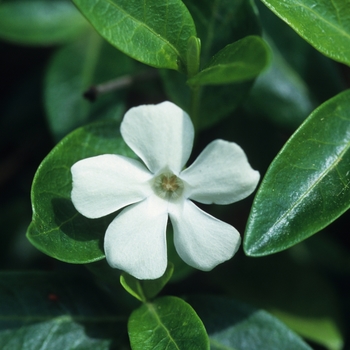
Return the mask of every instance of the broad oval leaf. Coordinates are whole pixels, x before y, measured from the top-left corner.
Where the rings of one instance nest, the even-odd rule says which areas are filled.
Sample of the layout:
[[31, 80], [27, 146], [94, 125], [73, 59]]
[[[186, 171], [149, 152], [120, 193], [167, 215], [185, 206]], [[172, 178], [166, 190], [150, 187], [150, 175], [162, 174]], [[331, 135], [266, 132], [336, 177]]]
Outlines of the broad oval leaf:
[[217, 85], [233, 83], [238, 83], [253, 79], [261, 73], [266, 68], [270, 61], [270, 49], [263, 39], [257, 36], [248, 36], [234, 43], [228, 45], [216, 54], [205, 68], [186, 82], [190, 85]]
[[131, 346], [133, 350], [161, 350], [165, 349], [172, 350], [209, 350], [209, 342], [207, 334], [202, 322], [192, 307], [183, 300], [176, 297], [169, 296], [156, 299], [151, 303], [146, 303], [132, 313], [129, 319], [128, 328]]
[[164, 275], [157, 279], [151, 280], [140, 280], [130, 275], [125, 272], [120, 276], [120, 282], [126, 291], [139, 300], [145, 302], [155, 297], [164, 287], [173, 275], [174, 265], [170, 262], [168, 262], [168, 265]]
[[255, 198], [248, 222], [244, 239], [244, 250], [248, 256], [259, 256], [271, 254], [287, 248], [305, 239], [325, 227], [347, 210], [350, 206], [350, 93], [349, 89], [328, 101], [316, 109], [294, 134], [276, 157], [268, 170]]
[[261, 0], [264, 4], [289, 25], [302, 37], [323, 54], [337, 61], [350, 65], [350, 0], [337, 0], [333, 1], [327, 0], [301, 0], [297, 1], [293, 0], [287, 0], [283, 1], [277, 0]]
[[298, 336], [289, 329], [281, 322], [266, 312], [262, 310], [255, 309], [249, 306], [231, 299], [227, 298], [203, 296], [197, 296], [188, 298], [188, 301], [194, 308], [202, 320], [207, 329], [210, 341], [210, 350], [259, 350], [263, 349], [274, 350], [311, 350], [311, 348]]
[[52, 1], [54, 0], [27, 0], [25, 1], [17, 0], [15, 1], [3, 1], [0, 5], [0, 37], [10, 41], [23, 44], [38, 45], [58, 44], [71, 41], [89, 27], [88, 23], [70, 1], [66, 0]]
[[81, 159], [106, 153], [119, 154], [130, 157], [136, 157], [126, 145], [119, 134], [119, 124], [114, 121], [107, 121], [93, 124], [78, 129], [70, 134], [61, 141], [57, 145], [42, 162], [35, 175], [32, 186], [31, 195], [33, 214], [32, 221], [27, 232], [27, 237], [34, 246], [46, 254], [59, 260], [72, 263], [88, 263], [104, 258], [103, 245], [104, 235], [112, 216], [99, 219], [88, 219], [77, 212], [71, 201], [72, 179], [70, 169], [73, 164]]
[[159, 68], [167, 68], [186, 72], [186, 56], [188, 39], [192, 36], [196, 36], [196, 30], [192, 17], [181, 0], [171, 0], [167, 1], [159, 0], [153, 0], [150, 3], [145, 0], [134, 1], [124, 0], [72, 0], [76, 5], [101, 35], [113, 45], [126, 54], [143, 63]]
[[112, 300], [89, 280], [75, 274], [59, 273], [28, 272], [24, 273], [0, 273], [0, 349], [18, 350], [22, 349], [31, 350], [60, 350], [64, 349], [79, 350], [110, 350], [113, 343], [113, 348], [123, 348], [127, 342], [127, 335], [125, 329], [126, 317], [120, 314], [117, 308], [113, 306]]
[[100, 119], [112, 110], [115, 118], [120, 118], [124, 108], [122, 100], [124, 93], [119, 90], [117, 95], [111, 93], [100, 97], [92, 103], [83, 97], [83, 93], [91, 86], [107, 82], [131, 72], [134, 61], [104, 41], [96, 32], [91, 30], [81, 39], [62, 47], [54, 53], [48, 67], [45, 78], [44, 97], [49, 127], [56, 140], [59, 140], [69, 132], [93, 120], [97, 114]]

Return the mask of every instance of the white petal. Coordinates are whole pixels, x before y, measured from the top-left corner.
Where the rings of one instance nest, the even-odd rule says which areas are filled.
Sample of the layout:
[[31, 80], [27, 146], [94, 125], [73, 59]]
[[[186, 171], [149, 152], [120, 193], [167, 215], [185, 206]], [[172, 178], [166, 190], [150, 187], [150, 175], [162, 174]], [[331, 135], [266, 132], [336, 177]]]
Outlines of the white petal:
[[152, 196], [143, 201], [125, 208], [114, 220], [110, 225], [107, 230], [104, 243], [106, 258], [111, 267], [120, 269], [130, 274], [139, 279], [155, 279], [161, 277], [166, 270], [167, 262], [166, 229], [167, 220], [168, 216], [167, 211], [167, 203], [156, 196]]
[[174, 243], [177, 251], [181, 258], [189, 265], [198, 269], [206, 271], [213, 269], [215, 266], [231, 258], [239, 248], [241, 240], [240, 236], [237, 230], [231, 226], [215, 218], [201, 210], [190, 201], [186, 200], [182, 206], [171, 205], [169, 213], [174, 230]]
[[191, 166], [183, 171], [180, 176], [188, 185], [184, 194], [186, 197], [202, 203], [209, 204], [213, 203], [220, 204], [229, 204], [240, 200], [251, 194], [255, 189], [258, 183], [260, 177], [259, 172], [252, 169], [243, 150], [236, 143], [220, 140], [215, 140], [206, 147]]
[[121, 133], [124, 140], [129, 146], [145, 163], [152, 173], [156, 173], [167, 168], [177, 175], [186, 163], [190, 155], [192, 149], [194, 134], [194, 128], [188, 114], [171, 102], [164, 102], [156, 105], [144, 105], [132, 108], [127, 112], [121, 125]]
[[80, 213], [89, 218], [98, 218], [109, 214], [125, 206], [142, 200], [152, 193], [152, 189], [149, 182], [153, 175], [138, 161], [122, 156], [107, 154], [81, 160], [74, 164], [71, 169], [73, 180], [73, 187], [71, 196], [74, 206]]

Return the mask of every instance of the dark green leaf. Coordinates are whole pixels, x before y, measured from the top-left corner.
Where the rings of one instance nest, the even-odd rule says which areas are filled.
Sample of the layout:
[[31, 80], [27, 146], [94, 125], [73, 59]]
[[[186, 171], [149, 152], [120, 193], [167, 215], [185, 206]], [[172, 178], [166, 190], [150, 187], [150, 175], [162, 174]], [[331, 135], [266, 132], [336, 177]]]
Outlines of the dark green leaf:
[[110, 350], [113, 343], [116, 349], [125, 346], [120, 342], [125, 341], [126, 333], [125, 325], [126, 317], [119, 315], [110, 300], [94, 284], [78, 275], [72, 275], [65, 273], [1, 273], [0, 278], [0, 348], [12, 350], [60, 350], [64, 349], [79, 350]]
[[171, 350], [204, 350], [209, 349], [209, 341], [203, 324], [191, 306], [181, 299], [174, 297], [164, 297], [155, 300], [151, 303], [144, 304], [132, 313], [129, 319], [128, 325], [128, 329], [131, 345], [133, 350], [162, 350], [166, 349]]
[[122, 102], [123, 92], [118, 91], [118, 94], [111, 94], [99, 97], [97, 101], [93, 102], [87, 101], [82, 95], [90, 86], [106, 82], [119, 77], [132, 71], [133, 63], [131, 59], [105, 42], [94, 31], [89, 31], [82, 39], [62, 48], [55, 53], [49, 65], [45, 81], [45, 103], [50, 129], [56, 139], [60, 139], [75, 128], [81, 126], [89, 121], [97, 114], [100, 119], [111, 109], [115, 109], [114, 118], [120, 119], [123, 112], [123, 104]]
[[301, 124], [316, 106], [311, 96], [311, 91], [304, 80], [292, 66], [290, 66], [280, 53], [275, 45], [268, 40], [269, 44], [273, 51], [273, 57], [271, 66], [257, 78], [251, 91], [244, 105], [251, 115], [261, 118], [261, 114], [275, 123], [281, 126], [288, 127], [294, 130]]
[[145, 302], [153, 298], [160, 292], [170, 279], [173, 273], [174, 267], [172, 263], [168, 262], [167, 268], [163, 276], [157, 279], [153, 280], [139, 280], [132, 276], [124, 272], [120, 277], [120, 282], [127, 292], [139, 300]]
[[323, 54], [337, 61], [350, 65], [350, 0], [338, 0], [334, 1], [324, 0], [320, 0], [316, 2], [312, 0], [301, 0], [297, 1], [291, 0], [282, 1], [276, 0], [262, 0], [263, 3], [288, 24], [302, 37]]
[[228, 0], [184, 0], [185, 5], [187, 6], [191, 13], [195, 22], [198, 34], [202, 44], [201, 59], [204, 64], [208, 64], [209, 60], [219, 51], [229, 44], [250, 35], [257, 35], [261, 34], [260, 23], [258, 19], [256, 6], [253, 1], [248, 0], [238, 0], [234, 1]]
[[7, 40], [22, 44], [39, 45], [57, 44], [71, 41], [78, 35], [88, 28], [88, 23], [70, 1], [64, 0], [57, 1], [51, 0], [14, 0], [10, 1], [3, 1], [0, 5], [0, 37]]
[[130, 157], [135, 157], [119, 135], [119, 124], [113, 120], [90, 125], [76, 130], [61, 141], [42, 162], [37, 171], [33, 181], [31, 194], [33, 213], [33, 217], [27, 233], [27, 237], [33, 245], [46, 254], [63, 261], [73, 263], [86, 263], [95, 261], [104, 258], [103, 242], [106, 229], [111, 220], [110, 216], [99, 219], [88, 219], [77, 212], [71, 201], [72, 179], [70, 169], [73, 164], [81, 159], [105, 153], [124, 155]]
[[216, 273], [210, 275], [212, 283], [221, 288], [225, 293], [237, 299], [254, 305], [269, 312], [287, 325], [292, 330], [302, 336], [329, 349], [340, 350], [344, 342], [342, 331], [344, 323], [340, 301], [340, 296], [322, 269], [315, 265], [315, 258], [308, 251], [306, 244], [310, 245], [320, 240], [318, 235], [281, 253], [257, 259], [248, 258], [243, 254], [238, 254], [229, 262], [229, 266], [220, 266], [216, 269]]
[[186, 72], [186, 68], [187, 64], [186, 60], [187, 44], [189, 38], [196, 35], [195, 27], [191, 16], [181, 0], [170, 0], [165, 2], [162, 0], [155, 0], [148, 2], [145, 0], [139, 1], [117, 0], [72, 0], [101, 35], [113, 45], [128, 55], [143, 63], [159, 68], [166, 68]]
[[[233, 1], [229, 0], [221, 0], [217, 1], [205, 0], [184, 0], [185, 3], [193, 16], [198, 32], [198, 36], [201, 41], [201, 59], [202, 63], [207, 64], [216, 53], [227, 45], [248, 35], [253, 35], [260, 34], [260, 27], [257, 16], [257, 11], [253, 2], [244, 0]], [[199, 128], [206, 128], [216, 123], [225, 117], [236, 108], [247, 94], [252, 85], [252, 82], [221, 86], [205, 86], [201, 88], [199, 118]], [[191, 94], [190, 88], [186, 84], [186, 77], [173, 71], [167, 71], [163, 70], [161, 74], [166, 91], [170, 99], [185, 110], [189, 111], [190, 106]]]
[[274, 350], [311, 350], [311, 348], [281, 322], [263, 310], [257, 310], [228, 298], [201, 296], [190, 297], [188, 301], [198, 313], [202, 320], [208, 332], [212, 350], [259, 350], [263, 349]]
[[269, 63], [270, 59], [270, 51], [266, 43], [259, 36], [248, 36], [232, 44], [230, 44], [216, 54], [205, 68], [186, 82], [190, 85], [216, 85], [234, 83], [238, 83], [253, 79], [265, 69]]
[[347, 90], [317, 108], [290, 139], [272, 163], [260, 187], [253, 204], [244, 239], [244, 249], [247, 255], [254, 256], [260, 256], [274, 253], [290, 247], [317, 232], [333, 221], [348, 209], [350, 205], [350, 173], [349, 169], [350, 159], [350, 90]]

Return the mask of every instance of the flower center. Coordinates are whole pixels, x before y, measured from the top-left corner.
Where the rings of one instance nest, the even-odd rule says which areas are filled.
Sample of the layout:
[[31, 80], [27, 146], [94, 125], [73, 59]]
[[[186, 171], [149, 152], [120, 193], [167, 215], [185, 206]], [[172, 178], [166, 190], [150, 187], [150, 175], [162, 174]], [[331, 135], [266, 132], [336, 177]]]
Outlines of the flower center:
[[170, 173], [165, 173], [156, 177], [154, 181], [154, 187], [156, 194], [162, 198], [173, 199], [177, 198], [182, 194], [184, 186], [182, 180], [175, 175]]

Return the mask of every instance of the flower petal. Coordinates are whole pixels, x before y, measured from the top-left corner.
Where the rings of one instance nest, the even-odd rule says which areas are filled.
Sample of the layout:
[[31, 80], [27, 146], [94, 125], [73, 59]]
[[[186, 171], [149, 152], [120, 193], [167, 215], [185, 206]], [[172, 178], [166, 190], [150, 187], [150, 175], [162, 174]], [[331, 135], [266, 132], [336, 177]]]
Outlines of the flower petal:
[[260, 177], [259, 172], [252, 169], [243, 150], [236, 143], [220, 140], [215, 140], [206, 147], [191, 166], [183, 171], [179, 177], [187, 183], [185, 195], [186, 197], [202, 203], [209, 204], [213, 203], [220, 204], [229, 204], [240, 200], [251, 194], [255, 189], [258, 183]]
[[174, 243], [177, 251], [181, 258], [189, 265], [201, 270], [208, 271], [212, 269], [217, 265], [231, 258], [239, 248], [241, 240], [239, 233], [235, 228], [217, 219], [203, 211], [190, 201], [186, 199], [182, 206], [178, 205], [174, 205], [170, 206], [169, 214], [174, 230]]
[[111, 267], [120, 269], [130, 274], [139, 279], [155, 279], [161, 277], [165, 272], [167, 264], [166, 227], [168, 215], [167, 212], [167, 202], [156, 196], [151, 196], [139, 203], [130, 206], [124, 209], [114, 220], [109, 226], [106, 233], [104, 245], [106, 258]]
[[141, 162], [118, 155], [107, 154], [81, 160], [74, 164], [71, 169], [73, 180], [73, 187], [71, 196], [74, 206], [80, 213], [89, 218], [98, 218], [109, 214], [125, 206], [142, 200], [152, 193], [152, 189], [149, 182], [152, 177], [152, 175]]
[[187, 161], [192, 150], [194, 134], [194, 129], [191, 121], [186, 112], [171, 102], [165, 102], [155, 105], [144, 105], [132, 108], [127, 112], [121, 125], [121, 133], [124, 140], [128, 145], [144, 162], [150, 170], [154, 174], [166, 168], [171, 171], [176, 175], [180, 172]]

